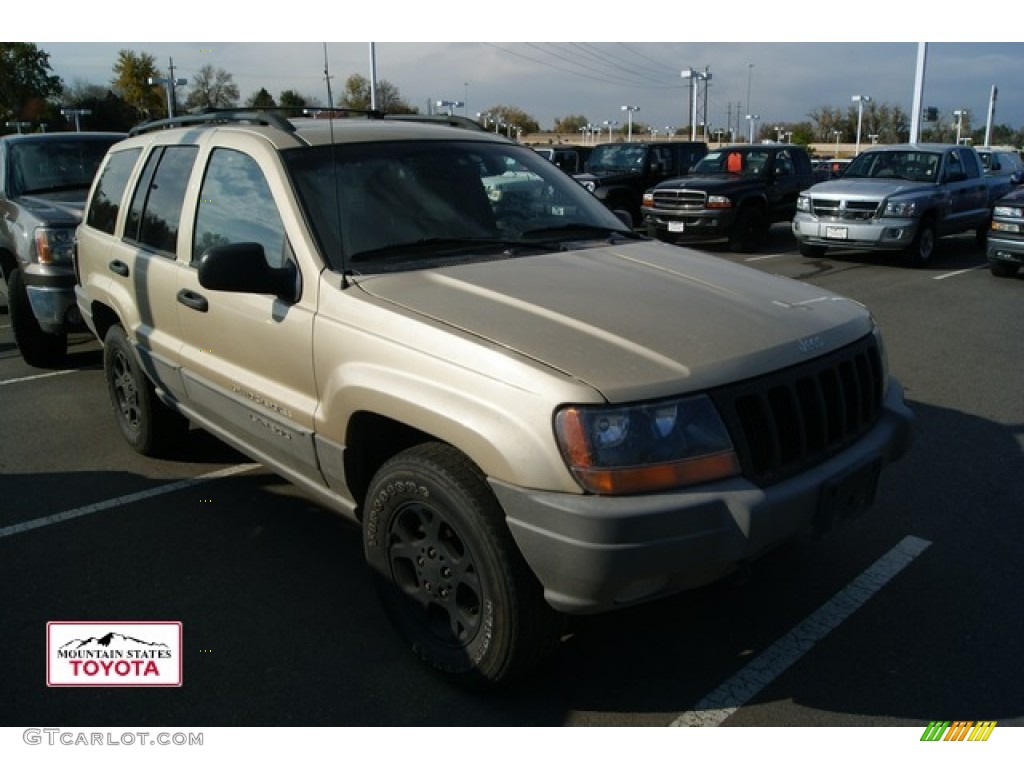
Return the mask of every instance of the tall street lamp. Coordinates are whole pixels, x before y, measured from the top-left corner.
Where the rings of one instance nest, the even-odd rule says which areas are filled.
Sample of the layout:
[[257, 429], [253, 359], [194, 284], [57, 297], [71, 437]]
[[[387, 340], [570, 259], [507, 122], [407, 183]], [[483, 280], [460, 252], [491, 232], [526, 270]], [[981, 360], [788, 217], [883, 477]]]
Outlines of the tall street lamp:
[[602, 124], [608, 127], [609, 134], [608, 138], [610, 143], [612, 140], [612, 133], [613, 127], [619, 125], [618, 121], [609, 121], [605, 120]]
[[747, 114], [746, 118], [749, 122], [749, 138], [748, 143], [754, 143], [754, 125], [755, 121], [760, 120], [759, 115], [755, 114]]
[[184, 86], [188, 83], [187, 79], [168, 77], [169, 78], [159, 77], [149, 77], [147, 81], [149, 85], [157, 85], [166, 87], [168, 116], [170, 118], [174, 117], [175, 89], [178, 86]]
[[953, 115], [957, 117], [956, 130], [957, 128], [956, 143], [959, 145], [961, 141], [961, 137], [963, 118], [967, 111], [963, 109], [953, 110]]
[[869, 96], [857, 95], [852, 95], [851, 100], [858, 103], [858, 118], [855, 149], [855, 156], [859, 154], [863, 108], [864, 102], [870, 102], [871, 98]]
[[76, 133], [81, 131], [80, 124], [80, 116], [87, 116], [92, 114], [91, 109], [78, 109], [66, 108], [60, 110], [62, 115], [69, 117], [74, 117]]
[[482, 120], [484, 129], [488, 129], [488, 121], [491, 116], [489, 113], [476, 113], [476, 117], [480, 120]]
[[465, 102], [458, 100], [438, 100], [435, 105], [440, 108], [447, 108], [448, 117], [453, 115], [453, 108], [463, 107]]
[[839, 156], [839, 142], [841, 134], [841, 130], [835, 129], [831, 132], [835, 135], [836, 146], [835, 157], [838, 158]]
[[628, 143], [632, 141], [632, 116], [634, 112], [639, 111], [639, 107], [635, 106], [623, 105], [620, 110], [628, 112], [627, 113], [628, 130], [627, 139]]

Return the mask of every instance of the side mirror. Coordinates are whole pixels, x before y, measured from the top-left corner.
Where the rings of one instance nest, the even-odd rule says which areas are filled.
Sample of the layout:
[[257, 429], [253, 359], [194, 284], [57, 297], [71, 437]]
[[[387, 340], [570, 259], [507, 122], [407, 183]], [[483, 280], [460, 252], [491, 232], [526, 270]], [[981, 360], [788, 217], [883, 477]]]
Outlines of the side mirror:
[[290, 261], [278, 269], [268, 265], [262, 245], [254, 242], [243, 242], [212, 247], [203, 253], [198, 264], [198, 278], [201, 286], [214, 290], [245, 293], [270, 294], [290, 302], [296, 301], [299, 295], [296, 266]]

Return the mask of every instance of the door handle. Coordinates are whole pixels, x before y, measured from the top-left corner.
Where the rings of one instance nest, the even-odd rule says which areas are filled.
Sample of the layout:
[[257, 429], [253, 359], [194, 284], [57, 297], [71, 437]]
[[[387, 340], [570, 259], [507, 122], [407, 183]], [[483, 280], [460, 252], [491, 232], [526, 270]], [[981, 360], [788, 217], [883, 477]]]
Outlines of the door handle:
[[202, 312], [208, 311], [208, 303], [205, 297], [188, 289], [181, 289], [177, 294], [177, 298], [178, 302], [192, 309]]
[[108, 267], [111, 271], [123, 277], [128, 277], [130, 273], [128, 265], [119, 260], [114, 260], [109, 262]]

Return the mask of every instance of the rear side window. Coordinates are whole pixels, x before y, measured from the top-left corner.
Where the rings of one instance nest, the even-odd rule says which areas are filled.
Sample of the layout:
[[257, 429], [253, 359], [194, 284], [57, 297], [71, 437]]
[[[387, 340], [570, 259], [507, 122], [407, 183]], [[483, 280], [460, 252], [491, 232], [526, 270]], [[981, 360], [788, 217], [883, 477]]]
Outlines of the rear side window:
[[114, 234], [117, 217], [121, 206], [121, 202], [131, 174], [140, 153], [141, 148], [112, 153], [100, 176], [87, 212], [86, 222], [88, 226], [109, 234]]
[[138, 185], [134, 193], [125, 228], [125, 238], [174, 259], [176, 254], [178, 232], [185, 193], [198, 148], [194, 146], [175, 145], [156, 149], [148, 158]]

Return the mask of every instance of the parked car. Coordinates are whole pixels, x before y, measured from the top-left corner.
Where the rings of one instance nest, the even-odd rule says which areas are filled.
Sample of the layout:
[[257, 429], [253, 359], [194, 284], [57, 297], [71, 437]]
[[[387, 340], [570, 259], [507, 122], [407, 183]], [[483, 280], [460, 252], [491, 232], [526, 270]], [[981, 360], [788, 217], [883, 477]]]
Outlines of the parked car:
[[642, 222], [642, 195], [651, 187], [667, 179], [686, 175], [699, 159], [707, 153], [707, 146], [704, 142], [676, 141], [609, 142], [594, 146], [586, 165], [586, 172], [574, 175], [578, 182], [613, 210], [620, 210], [629, 213], [634, 226], [640, 226]]
[[1024, 263], [1024, 187], [1017, 187], [1012, 192], [998, 200], [994, 206], [991, 227], [988, 237], [986, 253], [992, 275], [1000, 277], [1013, 277]]
[[585, 169], [585, 165], [592, 148], [588, 146], [575, 146], [559, 145], [544, 147], [535, 146], [533, 149], [567, 173], [572, 174], [582, 173]]
[[639, 236], [581, 186], [532, 150], [488, 132], [381, 118], [290, 122], [271, 112], [182, 117], [148, 126], [111, 148], [97, 176], [77, 239], [78, 307], [102, 345], [115, 426], [134, 450], [147, 455], [172, 450], [192, 421], [295, 483], [324, 505], [362, 525], [364, 551], [388, 613], [416, 656], [457, 679], [505, 682], [528, 672], [558, 647], [567, 616], [610, 611], [712, 582], [795, 535], [835, 531], [871, 506], [882, 470], [910, 446], [913, 417], [888, 366], [879, 329], [865, 306], [824, 290]]
[[986, 176], [992, 181], [992, 194], [996, 200], [1007, 194], [1024, 181], [1024, 162], [1016, 151], [982, 147], [976, 148]]
[[24, 361], [34, 366], [52, 366], [64, 358], [69, 330], [84, 329], [75, 303], [72, 258], [75, 230], [81, 219], [83, 206], [96, 169], [110, 146], [126, 136], [122, 133], [74, 133], [19, 134], [0, 137], [0, 290], [6, 294], [14, 337]]
[[974, 230], [982, 246], [987, 235], [998, 184], [984, 175], [977, 152], [966, 146], [939, 144], [881, 145], [858, 155], [840, 179], [818, 183], [800, 195], [792, 226], [801, 254], [817, 259], [834, 247], [903, 252], [911, 265], [920, 267], [930, 263], [939, 237]]
[[649, 236], [675, 243], [700, 242], [726, 238], [734, 251], [749, 252], [763, 245], [771, 224], [790, 221], [795, 213], [798, 194], [815, 183], [809, 156], [803, 147], [785, 144], [745, 144], [712, 149], [698, 162], [687, 176], [661, 182], [643, 195], [644, 222]]

